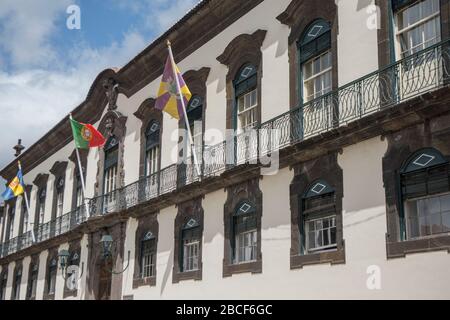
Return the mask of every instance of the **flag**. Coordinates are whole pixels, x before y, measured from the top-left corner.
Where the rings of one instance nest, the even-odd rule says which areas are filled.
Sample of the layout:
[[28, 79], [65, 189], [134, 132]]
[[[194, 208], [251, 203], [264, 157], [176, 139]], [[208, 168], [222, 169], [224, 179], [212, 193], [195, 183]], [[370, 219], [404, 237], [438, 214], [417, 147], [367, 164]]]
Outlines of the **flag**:
[[[179, 120], [183, 118], [184, 114], [183, 105], [180, 95], [184, 101], [184, 106], [187, 106], [188, 103], [192, 96], [192, 95], [184, 80], [178, 67], [173, 63], [170, 54], [167, 59], [156, 103], [155, 108], [170, 114], [174, 118]], [[172, 66], [175, 66], [177, 76], [180, 84], [181, 94], [178, 92], [175, 74]]]
[[75, 142], [77, 148], [81, 149], [85, 149], [97, 147], [101, 147], [107, 142], [103, 135], [90, 124], [84, 124], [76, 121], [71, 118], [70, 119], [73, 135]]
[[11, 199], [19, 196], [23, 194], [24, 194], [25, 186], [23, 180], [23, 176], [22, 171], [20, 168], [16, 176], [10, 183], [7, 187], [5, 191], [2, 195], [2, 196], [6, 202], [7, 201]]

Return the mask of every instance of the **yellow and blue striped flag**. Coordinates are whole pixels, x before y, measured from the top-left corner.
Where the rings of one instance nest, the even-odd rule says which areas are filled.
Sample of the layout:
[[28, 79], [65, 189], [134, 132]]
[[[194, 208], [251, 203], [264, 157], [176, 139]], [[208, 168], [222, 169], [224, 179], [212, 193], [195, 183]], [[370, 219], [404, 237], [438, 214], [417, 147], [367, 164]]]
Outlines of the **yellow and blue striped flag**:
[[11, 199], [19, 196], [23, 194], [24, 194], [24, 188], [25, 190], [24, 184], [22, 171], [20, 168], [16, 176], [10, 183], [7, 187], [5, 191], [2, 195], [2, 196], [6, 202], [7, 201]]

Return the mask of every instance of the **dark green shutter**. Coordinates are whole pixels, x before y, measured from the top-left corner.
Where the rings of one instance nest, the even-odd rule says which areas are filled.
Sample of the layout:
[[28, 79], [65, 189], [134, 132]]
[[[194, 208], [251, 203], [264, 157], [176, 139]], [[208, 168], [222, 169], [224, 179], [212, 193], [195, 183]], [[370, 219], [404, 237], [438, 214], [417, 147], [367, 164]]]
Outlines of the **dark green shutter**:
[[400, 10], [414, 3], [415, 2], [420, 2], [417, 0], [391, 0], [392, 2], [392, 10], [395, 12]]

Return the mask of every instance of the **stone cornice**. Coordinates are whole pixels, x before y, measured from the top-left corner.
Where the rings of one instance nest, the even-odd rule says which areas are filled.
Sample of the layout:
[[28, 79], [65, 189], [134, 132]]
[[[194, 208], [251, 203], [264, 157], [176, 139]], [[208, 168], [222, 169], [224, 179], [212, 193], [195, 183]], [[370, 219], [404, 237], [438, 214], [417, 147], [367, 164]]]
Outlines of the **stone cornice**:
[[[229, 66], [232, 60], [237, 58], [236, 56], [242, 55], [244, 51], [249, 52], [260, 51], [267, 32], [266, 30], [258, 30], [251, 34], [242, 34], [233, 39], [228, 45], [220, 56], [217, 57], [217, 61], [224, 65]], [[240, 51], [240, 54], [236, 54]]]
[[64, 175], [67, 168], [68, 162], [66, 161], [63, 162], [57, 161], [50, 170], [50, 173], [56, 177], [60, 177]]
[[141, 120], [145, 120], [148, 115], [149, 114], [153, 112], [161, 112], [158, 110], [154, 109], [154, 108], [156, 101], [154, 98], [148, 98], [142, 103], [138, 109], [134, 114], [135, 117]]
[[48, 180], [49, 176], [49, 174], [38, 174], [33, 182], [33, 184], [39, 188], [41, 188], [45, 186]]

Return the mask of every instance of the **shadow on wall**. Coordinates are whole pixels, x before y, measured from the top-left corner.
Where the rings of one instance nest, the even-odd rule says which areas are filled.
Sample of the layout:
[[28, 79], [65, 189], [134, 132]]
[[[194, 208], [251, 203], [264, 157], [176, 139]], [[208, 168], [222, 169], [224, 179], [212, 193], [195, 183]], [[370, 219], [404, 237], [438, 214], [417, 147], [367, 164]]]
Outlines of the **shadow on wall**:
[[344, 211], [348, 213], [357, 212], [371, 208], [386, 207], [384, 183], [383, 185], [383, 179], [382, 160], [387, 150], [387, 141], [380, 141], [380, 138], [375, 138], [345, 149], [343, 154], [339, 156], [338, 162], [344, 173], [344, 200], [343, 207]]
[[171, 284], [171, 275], [173, 270], [174, 252], [174, 247], [172, 246], [171, 245], [169, 259], [167, 265], [166, 264], [166, 269], [163, 276], [163, 279], [161, 287], [160, 296], [163, 296], [164, 291], [169, 281]]

